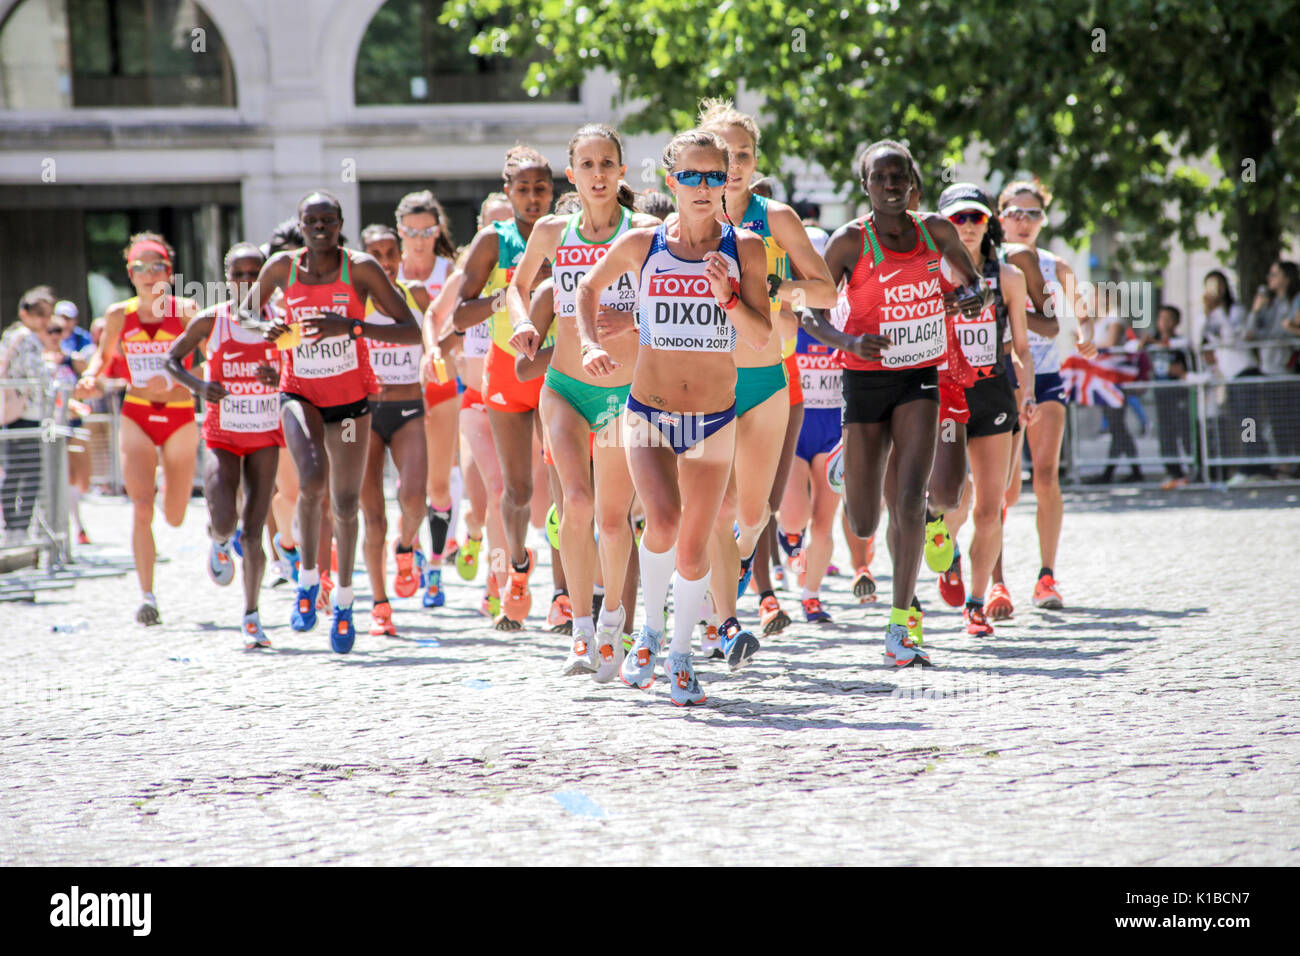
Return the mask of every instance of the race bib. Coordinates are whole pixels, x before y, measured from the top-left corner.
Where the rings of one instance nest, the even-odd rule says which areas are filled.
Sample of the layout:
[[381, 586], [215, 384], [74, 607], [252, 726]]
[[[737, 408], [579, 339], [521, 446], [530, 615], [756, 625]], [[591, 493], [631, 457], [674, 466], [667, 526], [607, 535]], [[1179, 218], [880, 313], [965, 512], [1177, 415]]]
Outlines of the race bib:
[[488, 322], [482, 322], [466, 330], [463, 339], [463, 353], [468, 358], [483, 358], [488, 355], [492, 341], [490, 328]]
[[815, 409], [840, 408], [842, 401], [842, 371], [837, 356], [799, 353], [796, 357], [804, 399], [804, 408]]
[[985, 368], [995, 365], [998, 349], [996, 316], [992, 306], [987, 306], [974, 320], [967, 320], [960, 313], [957, 317], [955, 327], [956, 335], [963, 353], [968, 363], [974, 368]]
[[256, 382], [231, 382], [226, 385], [229, 394], [220, 401], [219, 423], [221, 430], [239, 433], [262, 433], [274, 431], [280, 426], [280, 404], [278, 391]]
[[293, 372], [300, 378], [331, 378], [358, 369], [358, 355], [355, 342], [345, 335], [319, 339], [315, 342], [302, 342], [293, 348]]
[[656, 349], [705, 352], [729, 352], [735, 349], [736, 333], [723, 308], [717, 304], [708, 277], [670, 274], [650, 276], [642, 324], [641, 341]]
[[166, 380], [168, 389], [176, 384], [166, 371], [165, 366], [173, 341], [160, 341], [158, 342], [136, 342], [123, 345], [132, 385], [138, 388], [146, 386], [151, 379], [160, 376]]
[[401, 345], [371, 340], [369, 344], [369, 356], [372, 367], [380, 384], [387, 386], [419, 384], [419, 365], [423, 353], [420, 345]]

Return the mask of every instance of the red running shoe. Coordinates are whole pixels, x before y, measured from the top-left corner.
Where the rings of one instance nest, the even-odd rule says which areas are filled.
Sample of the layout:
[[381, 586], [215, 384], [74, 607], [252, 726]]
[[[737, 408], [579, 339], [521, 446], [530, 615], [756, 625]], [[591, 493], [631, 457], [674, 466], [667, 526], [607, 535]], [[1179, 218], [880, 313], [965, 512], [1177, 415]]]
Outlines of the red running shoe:
[[966, 597], [966, 593], [961, 570], [961, 558], [959, 554], [952, 562], [948, 570], [939, 574], [938, 579], [938, 589], [941, 597], [945, 603], [954, 608], [963, 606]]

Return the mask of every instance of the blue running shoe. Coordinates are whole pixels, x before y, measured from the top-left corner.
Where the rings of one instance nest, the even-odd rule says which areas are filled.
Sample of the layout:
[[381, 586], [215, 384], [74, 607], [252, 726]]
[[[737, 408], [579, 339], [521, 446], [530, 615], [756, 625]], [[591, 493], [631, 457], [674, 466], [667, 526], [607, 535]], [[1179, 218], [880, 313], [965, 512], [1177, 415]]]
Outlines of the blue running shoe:
[[662, 634], [642, 625], [633, 632], [634, 639], [630, 650], [624, 658], [620, 671], [620, 678], [626, 685], [640, 689], [649, 689], [655, 681], [655, 665], [661, 651]]
[[258, 612], [254, 611], [244, 616], [242, 626], [244, 633], [244, 647], [248, 650], [271, 647], [271, 642], [262, 628]]
[[330, 636], [330, 643], [333, 650], [338, 653], [342, 654], [350, 652], [354, 646], [355, 632], [353, 625], [353, 607], [342, 608], [335, 604], [333, 608]]
[[295, 602], [295, 606], [291, 616], [291, 629], [300, 632], [308, 632], [314, 629], [317, 623], [317, 616], [316, 603], [320, 585], [316, 584], [308, 588], [298, 587]]
[[931, 664], [928, 654], [918, 646], [909, 633], [907, 627], [901, 624], [891, 623], [888, 628], [884, 656], [885, 663], [897, 667], [904, 667], [916, 664], [927, 666]]
[[740, 562], [740, 568], [741, 574], [738, 585], [737, 599], [742, 598], [750, 583], [752, 575], [755, 553], [752, 553], [748, 558], [742, 558]]
[[431, 567], [426, 568], [422, 581], [423, 592], [422, 597], [422, 603], [425, 608], [433, 608], [445, 606], [445, 595], [441, 587], [441, 567]]
[[691, 653], [685, 653], [669, 653], [667, 663], [667, 672], [672, 683], [670, 693], [671, 701], [678, 706], [688, 706], [706, 703], [707, 698], [696, 677], [693, 667]]
[[276, 533], [273, 538], [273, 546], [278, 556], [286, 565], [292, 569], [292, 579], [296, 585], [298, 581], [301, 563], [300, 555], [297, 548], [285, 548], [282, 543], [280, 535]]
[[243, 555], [242, 546], [242, 541], [243, 531], [242, 527], [237, 526], [231, 542], [236, 555], [242, 559]]
[[738, 671], [746, 665], [760, 648], [759, 641], [752, 633], [742, 628], [737, 619], [732, 617], [725, 621], [720, 632], [723, 652], [728, 662], [731, 671]]
[[209, 576], [213, 582], [220, 586], [227, 586], [232, 582], [235, 576], [235, 567], [231, 555], [231, 543], [219, 544], [216, 540], [212, 541], [207, 569]]

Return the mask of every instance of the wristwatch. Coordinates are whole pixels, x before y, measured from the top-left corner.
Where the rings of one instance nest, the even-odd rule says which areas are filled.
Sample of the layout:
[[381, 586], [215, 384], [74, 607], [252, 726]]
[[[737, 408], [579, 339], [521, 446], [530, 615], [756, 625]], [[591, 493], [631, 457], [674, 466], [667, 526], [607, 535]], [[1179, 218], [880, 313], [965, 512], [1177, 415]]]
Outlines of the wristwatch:
[[768, 293], [769, 299], [775, 299], [779, 298], [779, 288], [783, 280], [777, 273], [772, 273], [767, 275], [768, 289]]
[[359, 319], [354, 319], [349, 330], [349, 337], [353, 340], [359, 339], [363, 334], [364, 322]]

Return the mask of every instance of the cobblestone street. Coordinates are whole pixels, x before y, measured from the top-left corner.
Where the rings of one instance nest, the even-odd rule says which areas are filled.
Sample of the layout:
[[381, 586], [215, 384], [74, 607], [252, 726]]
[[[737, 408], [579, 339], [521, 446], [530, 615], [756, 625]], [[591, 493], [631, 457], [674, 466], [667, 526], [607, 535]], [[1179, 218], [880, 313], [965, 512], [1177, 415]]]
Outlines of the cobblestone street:
[[[894, 672], [881, 663], [886, 606], [857, 607], [841, 575], [822, 593], [835, 625], [795, 625], [764, 644], [752, 667], [733, 677], [722, 662], [697, 663], [709, 704], [688, 713], [671, 706], [662, 678], [649, 693], [559, 675], [568, 639], [538, 629], [498, 634], [475, 611], [483, 589], [446, 570], [448, 606], [433, 612], [394, 598], [398, 639], [370, 638], [366, 576], [357, 574], [357, 650], [343, 657], [329, 651], [327, 618], [309, 635], [288, 628], [292, 591], [264, 589], [261, 610], [274, 650], [241, 650], [239, 585], [220, 590], [207, 579], [204, 502], [196, 499], [181, 530], [154, 523], [163, 563], [156, 584], [164, 626], [146, 630], [132, 622], [139, 595], [134, 575], [93, 579], [2, 608], [11, 625], [0, 647], [4, 779], [0, 787], [0, 863], [17, 864], [1048, 864], [1295, 865], [1300, 858], [1300, 684], [1290, 574], [1300, 533], [1300, 489], [1280, 487], [1238, 493], [1125, 491], [1069, 495], [1058, 569], [1066, 611], [1037, 612], [1029, 601], [1038, 561], [1030, 496], [1009, 513], [1007, 569], [1017, 617], [990, 639], [968, 638], [923, 568], [920, 589], [934, 669]], [[130, 508], [120, 500], [90, 499], [82, 508], [96, 554], [128, 554]], [[534, 576], [533, 620], [540, 624], [550, 598], [548, 569]], [[888, 556], [882, 550], [873, 569], [888, 595]], [[798, 594], [782, 592], [783, 605], [794, 615]], [[742, 602], [756, 627], [757, 599]]]

